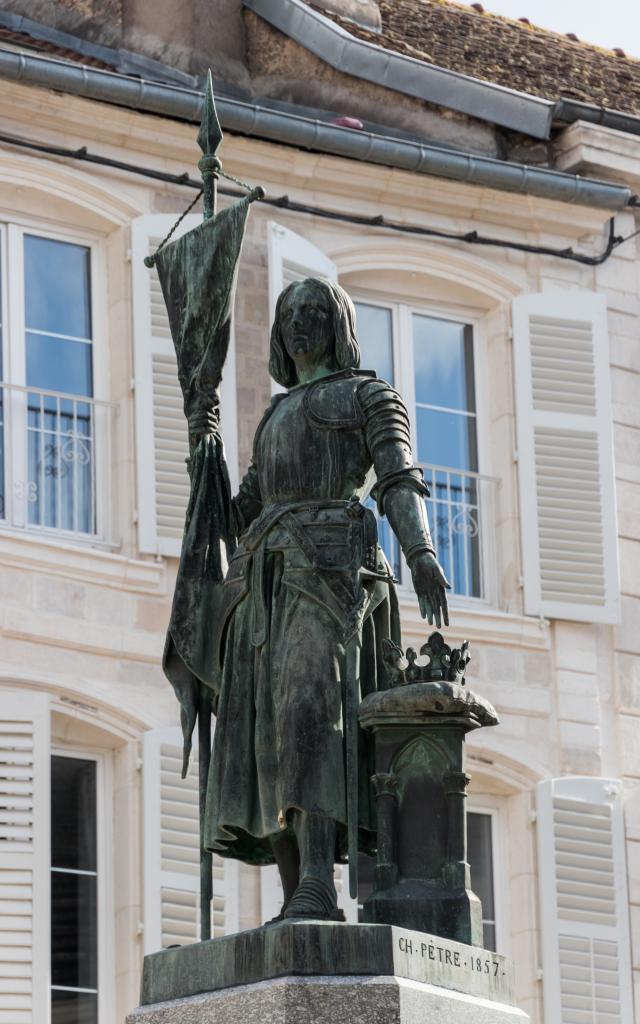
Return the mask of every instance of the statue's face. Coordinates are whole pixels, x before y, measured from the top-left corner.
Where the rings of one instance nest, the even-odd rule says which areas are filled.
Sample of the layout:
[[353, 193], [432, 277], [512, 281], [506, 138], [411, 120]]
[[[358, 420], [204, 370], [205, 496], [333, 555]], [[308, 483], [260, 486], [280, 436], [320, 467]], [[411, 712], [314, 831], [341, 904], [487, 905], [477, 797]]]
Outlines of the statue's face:
[[303, 282], [291, 290], [281, 307], [281, 333], [287, 353], [293, 361], [306, 360], [310, 357], [318, 361], [330, 360], [332, 355], [333, 341], [333, 330], [331, 312], [327, 301], [320, 289]]

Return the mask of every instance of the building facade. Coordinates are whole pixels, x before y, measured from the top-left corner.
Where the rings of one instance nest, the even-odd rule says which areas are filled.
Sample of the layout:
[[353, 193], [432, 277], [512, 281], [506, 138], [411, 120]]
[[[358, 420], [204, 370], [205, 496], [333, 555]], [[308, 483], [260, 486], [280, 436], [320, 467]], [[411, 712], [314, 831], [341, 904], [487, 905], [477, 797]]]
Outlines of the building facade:
[[[241, 261], [231, 349], [222, 395], [222, 427], [234, 486], [248, 465], [254, 431], [273, 391], [267, 370], [269, 327], [278, 293], [287, 282], [314, 273], [339, 280], [356, 303], [363, 364], [395, 383], [409, 407], [415, 452], [431, 490], [428, 509], [438, 553], [452, 584], [450, 641], [471, 640], [470, 685], [496, 705], [502, 724], [467, 739], [472, 884], [483, 900], [486, 945], [516, 959], [518, 1002], [536, 1024], [632, 1024], [640, 983], [640, 398], [638, 238], [607, 244], [635, 232], [640, 171], [638, 62], [503, 19], [440, 2], [218, 0], [207, 7], [76, 2], [0, 10], [0, 596], [0, 1024], [116, 1024], [136, 1002], [143, 953], [198, 938], [197, 776], [179, 779], [178, 706], [160, 664], [188, 492], [187, 439], [174, 355], [157, 276], [142, 264], [195, 197], [196, 133], [204, 69], [215, 67], [226, 173], [266, 189], [267, 202], [253, 204]], [[257, 926], [271, 914], [279, 893], [273, 870], [214, 861], [213, 934]], [[380, 534], [398, 579], [404, 644], [420, 646], [428, 636], [400, 556], [383, 521]], [[229, 204], [242, 187], [221, 178], [219, 204]], [[197, 205], [176, 230], [199, 222]], [[340, 893], [349, 920], [359, 909]], [[371, 865], [363, 862], [362, 899]]]

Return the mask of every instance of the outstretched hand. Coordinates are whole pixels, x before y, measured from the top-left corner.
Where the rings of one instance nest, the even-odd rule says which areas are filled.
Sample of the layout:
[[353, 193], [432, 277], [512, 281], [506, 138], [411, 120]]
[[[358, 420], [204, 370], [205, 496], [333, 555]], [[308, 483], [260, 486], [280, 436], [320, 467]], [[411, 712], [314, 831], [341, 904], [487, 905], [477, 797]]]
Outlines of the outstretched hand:
[[446, 589], [451, 589], [442, 569], [435, 556], [427, 551], [416, 554], [411, 560], [410, 566], [414, 589], [417, 596], [422, 617], [427, 619], [430, 625], [435, 624], [439, 629], [442, 625], [449, 626], [448, 606], [446, 594]]

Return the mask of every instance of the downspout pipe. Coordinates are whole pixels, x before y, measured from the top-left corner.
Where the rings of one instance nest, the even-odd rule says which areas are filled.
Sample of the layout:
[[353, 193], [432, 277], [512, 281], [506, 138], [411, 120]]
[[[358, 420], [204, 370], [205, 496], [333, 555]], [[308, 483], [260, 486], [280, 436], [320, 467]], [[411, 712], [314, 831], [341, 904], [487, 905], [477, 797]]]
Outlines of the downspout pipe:
[[[221, 96], [216, 101], [220, 122], [225, 130], [290, 146], [489, 188], [611, 210], [620, 210], [637, 202], [627, 187], [552, 170], [502, 161], [339, 126], [280, 110]], [[199, 123], [203, 94], [196, 90], [163, 83], [158, 83], [44, 57], [0, 49], [0, 78], [50, 89], [170, 118]]]

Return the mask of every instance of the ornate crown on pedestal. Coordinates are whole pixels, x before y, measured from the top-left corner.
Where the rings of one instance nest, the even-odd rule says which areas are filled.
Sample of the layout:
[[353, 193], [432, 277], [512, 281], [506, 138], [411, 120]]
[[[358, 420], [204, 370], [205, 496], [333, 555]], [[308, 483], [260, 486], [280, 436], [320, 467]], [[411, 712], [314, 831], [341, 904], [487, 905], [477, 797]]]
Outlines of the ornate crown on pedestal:
[[465, 670], [470, 659], [469, 642], [465, 641], [459, 649], [453, 648], [446, 644], [441, 633], [435, 631], [421, 648], [419, 654], [428, 656], [429, 661], [423, 665], [417, 663], [418, 656], [414, 648], [409, 647], [405, 655], [400, 647], [388, 638], [382, 640], [383, 658], [392, 686], [398, 686], [417, 683], [448, 681], [465, 686]]

